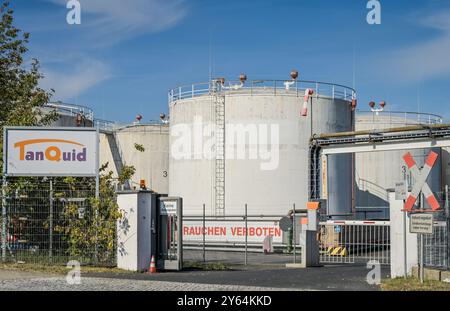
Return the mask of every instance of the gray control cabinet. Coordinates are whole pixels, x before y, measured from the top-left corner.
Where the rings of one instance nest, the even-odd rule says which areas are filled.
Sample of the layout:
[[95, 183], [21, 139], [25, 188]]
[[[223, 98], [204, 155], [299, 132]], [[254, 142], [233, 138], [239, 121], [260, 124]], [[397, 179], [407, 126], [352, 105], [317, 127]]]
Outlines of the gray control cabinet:
[[150, 264], [152, 255], [155, 255], [156, 245], [156, 202], [157, 198], [156, 194], [150, 191], [140, 190], [142, 191], [129, 191], [117, 193], [117, 201], [123, 216], [117, 223], [117, 266], [122, 269], [133, 271], [148, 271]]

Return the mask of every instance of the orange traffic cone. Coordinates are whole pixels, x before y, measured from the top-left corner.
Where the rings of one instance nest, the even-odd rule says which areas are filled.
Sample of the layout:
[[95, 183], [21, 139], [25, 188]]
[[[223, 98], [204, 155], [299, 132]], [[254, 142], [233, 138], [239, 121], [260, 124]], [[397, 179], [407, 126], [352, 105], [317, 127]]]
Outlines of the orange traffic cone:
[[149, 271], [150, 273], [154, 273], [158, 272], [156, 270], [155, 258], [153, 254], [151, 257], [151, 261]]

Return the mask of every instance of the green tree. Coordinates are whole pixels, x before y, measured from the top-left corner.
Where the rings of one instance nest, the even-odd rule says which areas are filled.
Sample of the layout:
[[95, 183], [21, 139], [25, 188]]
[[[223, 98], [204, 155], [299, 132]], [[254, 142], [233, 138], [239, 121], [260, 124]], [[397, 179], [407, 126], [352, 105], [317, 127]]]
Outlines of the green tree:
[[[47, 112], [42, 108], [49, 100], [54, 92], [53, 90], [47, 91], [39, 87], [39, 81], [44, 77], [39, 71], [40, 67], [37, 59], [31, 58], [31, 62], [26, 55], [28, 51], [27, 45], [30, 37], [29, 33], [23, 32], [14, 26], [13, 10], [10, 9], [9, 2], [2, 2], [0, 5], [0, 154], [2, 153], [3, 135], [3, 126], [36, 126], [47, 125], [57, 119], [56, 111]], [[0, 156], [0, 169], [3, 164]]]

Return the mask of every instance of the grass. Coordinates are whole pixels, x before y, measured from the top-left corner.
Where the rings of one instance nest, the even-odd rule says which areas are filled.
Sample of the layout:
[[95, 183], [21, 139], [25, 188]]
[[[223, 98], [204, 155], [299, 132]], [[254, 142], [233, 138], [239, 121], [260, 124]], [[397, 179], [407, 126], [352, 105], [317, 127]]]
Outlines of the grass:
[[[9, 263], [5, 264], [0, 264], [0, 269], [17, 271], [32, 272], [36, 272], [52, 274], [66, 274], [73, 268], [68, 268], [64, 265], [54, 265], [32, 264], [28, 264]], [[81, 266], [81, 273], [134, 273], [129, 271], [124, 270], [114, 267], [105, 267], [85, 266]]]
[[[34, 272], [63, 275], [67, 274], [72, 268], [68, 268], [64, 265], [57, 265], [21, 263], [6, 263], [4, 264], [0, 264], [0, 270], [24, 271], [25, 272]], [[232, 270], [229, 266], [221, 263], [201, 263], [197, 262], [185, 261], [183, 264], [183, 270], [220, 271]], [[108, 267], [86, 266], [81, 266], [81, 273], [106, 273], [123, 274], [127, 274], [138, 273], [134, 272], [120, 269], [116, 267]]]
[[406, 278], [408, 279], [400, 278], [394, 279], [387, 279], [383, 280], [380, 286], [383, 291], [450, 291], [450, 283], [440, 282], [442, 281], [437, 281], [425, 280], [423, 284], [421, 284], [419, 279], [415, 278]]

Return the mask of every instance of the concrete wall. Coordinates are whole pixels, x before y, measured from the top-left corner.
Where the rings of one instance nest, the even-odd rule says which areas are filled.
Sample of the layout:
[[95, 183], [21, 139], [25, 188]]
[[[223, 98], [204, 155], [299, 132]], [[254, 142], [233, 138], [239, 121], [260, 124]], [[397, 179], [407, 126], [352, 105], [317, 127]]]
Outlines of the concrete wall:
[[[285, 215], [295, 202], [297, 208], [305, 208], [308, 195], [308, 150], [311, 133], [326, 133], [352, 130], [350, 102], [322, 97], [314, 98], [307, 117], [300, 116], [304, 97], [290, 94], [281, 94], [273, 95], [273, 90], [258, 90], [258, 94], [252, 96], [235, 92], [227, 93], [225, 101], [227, 125], [259, 126], [264, 124], [268, 126], [266, 134], [270, 131], [271, 125], [278, 126], [280, 139], [278, 148], [279, 152], [279, 163], [273, 170], [263, 170], [261, 165], [268, 162], [260, 159], [250, 159], [248, 155], [245, 159], [232, 158], [230, 151], [238, 147], [236, 142], [232, 144], [229, 130], [226, 134], [226, 149], [227, 157], [225, 169], [225, 214], [243, 214], [247, 202], [249, 214]], [[207, 214], [214, 215], [214, 161], [195, 157], [195, 151], [191, 151], [191, 159], [177, 159], [171, 149], [169, 191], [170, 195], [183, 197], [185, 214], [202, 214], [202, 204], [206, 204]], [[352, 184], [351, 163], [351, 156], [344, 155], [330, 161], [328, 172], [333, 185], [329, 190], [331, 213], [342, 214], [351, 213], [351, 188]], [[171, 147], [178, 141], [174, 131], [177, 125], [184, 124], [191, 128], [199, 116], [204, 124], [214, 120], [213, 100], [209, 95], [180, 100], [170, 104], [171, 130]], [[248, 136], [244, 147], [247, 152], [258, 145], [249, 143]]]

